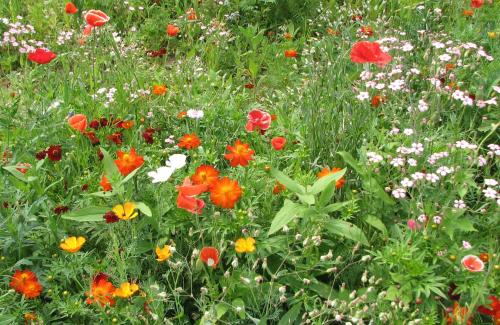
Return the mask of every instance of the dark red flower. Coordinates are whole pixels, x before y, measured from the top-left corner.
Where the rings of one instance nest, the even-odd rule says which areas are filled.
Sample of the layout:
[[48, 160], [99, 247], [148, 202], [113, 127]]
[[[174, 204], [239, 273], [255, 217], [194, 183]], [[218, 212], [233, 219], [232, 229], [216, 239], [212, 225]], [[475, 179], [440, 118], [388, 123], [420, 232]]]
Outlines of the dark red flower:
[[104, 156], [101, 150], [100, 149], [99, 147], [97, 151], [98, 158], [101, 162], [102, 161], [104, 157]]
[[62, 157], [62, 150], [61, 145], [51, 145], [46, 151], [48, 158], [52, 161], [60, 161]]
[[249, 89], [253, 89], [255, 87], [254, 84], [250, 83], [248, 83], [244, 85], [244, 88]]
[[35, 51], [28, 54], [28, 60], [35, 62], [39, 64], [47, 64], [57, 57], [57, 55], [49, 50], [41, 48], [37, 48]]
[[60, 205], [59, 205], [55, 207], [53, 211], [54, 211], [55, 214], [60, 215], [65, 213], [69, 211], [69, 207]]
[[104, 118], [101, 118], [99, 122], [100, 122], [100, 126], [103, 127], [105, 127], [109, 125], [108, 119]]
[[83, 184], [81, 188], [81, 192], [82, 190], [84, 192], [88, 190], [89, 185], [87, 184]]
[[112, 134], [107, 136], [106, 138], [109, 140], [113, 141], [116, 145], [121, 145], [123, 140], [123, 136], [122, 133], [118, 132], [116, 132]]
[[363, 41], [354, 44], [350, 54], [350, 58], [352, 62], [357, 63], [373, 63], [380, 67], [384, 66], [392, 60], [392, 57], [388, 54], [382, 51], [379, 44], [375, 42]]
[[97, 138], [94, 132], [90, 131], [91, 132], [86, 132], [84, 133], [85, 135], [90, 141], [92, 145], [96, 145], [100, 144], [100, 142], [99, 138]]
[[99, 121], [95, 119], [91, 121], [89, 125], [90, 128], [96, 129], [96, 130], [100, 128], [100, 126], [101, 126]]
[[154, 128], [147, 128], [142, 135], [142, 136], [148, 144], [153, 144], [154, 140], [153, 136], [156, 131]]
[[152, 50], [145, 53], [150, 57], [163, 57], [167, 52], [166, 48], [162, 48], [156, 51]]
[[105, 213], [103, 217], [106, 221], [106, 223], [114, 223], [120, 221], [120, 220], [116, 214], [112, 211], [109, 211]]
[[42, 150], [42, 151], [37, 152], [35, 156], [37, 160], [41, 160], [45, 159], [46, 155], [47, 157], [47, 152], [46, 150]]

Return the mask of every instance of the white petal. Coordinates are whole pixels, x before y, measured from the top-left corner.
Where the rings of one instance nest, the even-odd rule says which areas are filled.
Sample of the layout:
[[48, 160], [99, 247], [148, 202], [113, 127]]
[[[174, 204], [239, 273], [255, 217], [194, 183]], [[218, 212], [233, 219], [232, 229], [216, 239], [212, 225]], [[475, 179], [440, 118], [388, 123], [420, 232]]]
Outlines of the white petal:
[[166, 161], [166, 165], [171, 167], [174, 169], [179, 169], [185, 166], [186, 164], [186, 156], [182, 154], [175, 154], [171, 156], [170, 156], [167, 162]]

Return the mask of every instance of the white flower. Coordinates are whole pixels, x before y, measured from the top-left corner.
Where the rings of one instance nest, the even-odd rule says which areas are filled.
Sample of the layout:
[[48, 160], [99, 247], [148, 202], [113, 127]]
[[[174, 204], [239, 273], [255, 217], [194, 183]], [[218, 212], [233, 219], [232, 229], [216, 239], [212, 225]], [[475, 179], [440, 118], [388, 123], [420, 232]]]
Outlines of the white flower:
[[459, 209], [463, 209], [467, 207], [463, 200], [454, 200], [454, 208]]
[[462, 244], [463, 248], [467, 250], [472, 248], [472, 245], [467, 241], [462, 241]]
[[414, 185], [414, 181], [413, 181], [408, 178], [404, 178], [401, 182], [401, 186], [406, 188], [413, 187]]
[[497, 196], [497, 191], [492, 188], [489, 187], [483, 190], [483, 192], [484, 196], [488, 198], [495, 199]]
[[405, 129], [404, 128], [403, 133], [408, 136], [409, 136], [414, 134], [414, 130], [409, 128]]
[[151, 171], [147, 173], [148, 176], [152, 178], [152, 183], [158, 183], [167, 181], [171, 176], [173, 173], [175, 169], [170, 167], [162, 166], [163, 167], [159, 167], [156, 171]]
[[494, 179], [485, 179], [484, 182], [485, 185], [490, 186], [494, 186], [498, 185], [498, 182]]
[[204, 112], [201, 110], [199, 110], [189, 109], [186, 113], [189, 118], [197, 119], [201, 119], [204, 115]]
[[363, 101], [368, 99], [369, 97], [369, 96], [368, 92], [361, 92], [356, 96], [358, 100]]
[[392, 191], [392, 194], [395, 198], [400, 199], [405, 198], [406, 196], [406, 191], [402, 188], [397, 188]]
[[412, 166], [413, 167], [417, 166], [417, 161], [415, 159], [411, 158], [410, 157], [407, 161], [408, 165]]
[[171, 156], [170, 156], [166, 162], [166, 166], [168, 166], [174, 169], [179, 169], [185, 166], [186, 164], [186, 156], [182, 154], [175, 154]]

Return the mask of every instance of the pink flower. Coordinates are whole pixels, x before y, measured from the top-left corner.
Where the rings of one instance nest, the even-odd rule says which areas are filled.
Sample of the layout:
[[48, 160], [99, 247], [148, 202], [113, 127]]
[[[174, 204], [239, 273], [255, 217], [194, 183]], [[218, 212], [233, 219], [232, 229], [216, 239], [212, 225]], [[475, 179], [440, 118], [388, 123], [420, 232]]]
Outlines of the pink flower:
[[483, 271], [484, 267], [484, 264], [482, 260], [478, 257], [474, 255], [466, 255], [461, 261], [462, 266], [471, 272], [479, 272]]
[[248, 132], [252, 132], [256, 129], [260, 130], [261, 133], [263, 133], [270, 127], [271, 121], [271, 116], [269, 113], [262, 111], [258, 109], [253, 109], [248, 115], [248, 121], [246, 125], [246, 129]]
[[413, 231], [420, 229], [421, 225], [417, 223], [414, 219], [410, 219], [407, 221], [407, 225], [410, 230]]

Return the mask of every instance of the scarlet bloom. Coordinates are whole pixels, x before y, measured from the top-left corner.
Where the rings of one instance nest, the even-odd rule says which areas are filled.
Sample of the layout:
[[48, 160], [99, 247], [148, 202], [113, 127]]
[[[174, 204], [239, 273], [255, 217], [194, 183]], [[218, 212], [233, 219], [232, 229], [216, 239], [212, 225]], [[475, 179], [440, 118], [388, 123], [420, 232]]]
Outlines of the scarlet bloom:
[[480, 306], [476, 309], [479, 313], [491, 316], [494, 322], [492, 323], [497, 325], [500, 324], [500, 302], [497, 297], [493, 296], [489, 296], [490, 301], [491, 299], [491, 304], [488, 306], [491, 308], [487, 308], [484, 306]]
[[192, 182], [197, 185], [206, 185], [210, 187], [212, 185], [218, 180], [219, 175], [219, 171], [215, 168], [213, 166], [207, 165], [201, 165], [196, 169], [194, 174], [191, 178]]
[[388, 54], [382, 51], [379, 44], [375, 42], [362, 41], [354, 44], [354, 45], [350, 53], [350, 58], [352, 62], [357, 63], [373, 63], [380, 67], [384, 66], [392, 60], [392, 57]]
[[175, 25], [169, 23], [166, 29], [166, 33], [171, 37], [176, 37], [179, 32], [180, 32], [180, 28]]
[[71, 128], [79, 132], [83, 132], [86, 130], [87, 126], [87, 117], [83, 114], [77, 114], [72, 116], [68, 119], [68, 123]]
[[197, 18], [196, 12], [195, 12], [194, 8], [189, 8], [186, 13], [187, 15], [187, 19], [190, 21], [196, 20]]
[[298, 56], [297, 51], [293, 49], [288, 49], [290, 50], [285, 50], [284, 54], [286, 56], [284, 57], [291, 58], [296, 58]]
[[62, 157], [62, 150], [61, 145], [51, 145], [46, 151], [46, 153], [48, 157], [51, 161], [60, 161]]
[[87, 297], [86, 304], [98, 303], [103, 307], [107, 305], [112, 306], [115, 304], [115, 300], [113, 299], [113, 295], [116, 289], [111, 282], [108, 281], [108, 276], [103, 273], [98, 273], [94, 278], [91, 285], [90, 291], [86, 293]]
[[154, 85], [153, 86], [153, 94], [158, 95], [164, 95], [167, 91], [167, 87], [165, 85], [161, 84], [161, 85], [156, 84]]
[[25, 297], [30, 299], [38, 297], [41, 293], [42, 287], [37, 278], [36, 274], [29, 270], [16, 270], [12, 278], [10, 283], [10, 287], [19, 293], [23, 294]]
[[471, 7], [474, 8], [478, 9], [482, 7], [484, 3], [484, 0], [471, 0]]
[[283, 137], [274, 137], [271, 141], [271, 143], [274, 149], [278, 151], [282, 150], [284, 147], [286, 143], [286, 139]]
[[133, 120], [129, 120], [125, 121], [121, 120], [117, 123], [116, 122], [116, 127], [124, 129], [128, 129], [132, 128], [134, 124], [135, 124]]
[[177, 118], [180, 119], [181, 119], [187, 116], [187, 112], [183, 111], [182, 111], [178, 113]]
[[112, 190], [112, 186], [110, 182], [108, 180], [105, 175], [102, 175], [102, 176], [101, 180], [99, 184], [104, 192], [110, 191]]
[[223, 208], [234, 208], [235, 203], [239, 200], [242, 194], [242, 191], [238, 184], [237, 180], [232, 180], [227, 177], [224, 177], [215, 182], [210, 190], [210, 200], [217, 206]]
[[65, 8], [65, 12], [68, 14], [75, 14], [79, 11], [78, 10], [76, 6], [73, 2], [67, 2]]
[[375, 95], [372, 99], [371, 102], [371, 106], [375, 108], [379, 106], [380, 104], [385, 102], [385, 98], [379, 95]]
[[187, 134], [180, 138], [178, 145], [178, 147], [187, 149], [188, 150], [196, 149], [201, 143], [200, 139], [194, 133], [192, 134]]
[[47, 49], [41, 48], [37, 48], [35, 51], [28, 54], [28, 60], [40, 64], [47, 64], [57, 57], [57, 55], [49, 50]]
[[177, 199], [177, 207], [185, 210], [191, 213], [196, 214], [201, 214], [203, 207], [204, 209], [205, 203], [203, 200], [196, 198], [196, 196], [208, 190], [208, 185], [202, 184], [197, 185], [193, 185], [189, 177], [186, 177], [182, 185], [177, 187], [179, 193]]
[[282, 184], [278, 182], [276, 182], [275, 186], [273, 188], [273, 194], [278, 194], [286, 189], [286, 187]]
[[239, 165], [243, 166], [247, 166], [249, 161], [253, 159], [254, 150], [250, 149], [249, 144], [244, 144], [238, 139], [233, 146], [227, 145], [227, 149], [230, 153], [225, 154], [224, 157], [229, 160], [232, 167], [235, 167]]
[[[342, 170], [343, 169], [335, 167], [330, 170], [328, 167], [324, 167], [317, 175], [318, 179], [319, 179], [328, 175], [333, 174]], [[345, 183], [345, 181], [343, 177], [336, 182], [336, 188], [338, 189], [342, 188]]]
[[200, 258], [203, 263], [207, 264], [208, 267], [211, 267], [215, 269], [217, 265], [219, 262], [219, 253], [217, 249], [213, 247], [203, 247], [200, 252]]
[[84, 18], [89, 26], [94, 27], [98, 27], [102, 26], [108, 22], [110, 18], [109, 16], [108, 16], [103, 12], [99, 10], [89, 10], [89, 11], [85, 13]]
[[117, 151], [118, 159], [115, 160], [115, 164], [116, 164], [120, 172], [124, 176], [126, 176], [136, 169], [140, 167], [145, 162], [142, 156], [137, 155], [134, 148], [131, 148], [130, 153], [126, 153], [121, 151]]
[[250, 112], [249, 113], [247, 117], [246, 131], [251, 132], [255, 130], [260, 130], [262, 134], [263, 133], [270, 127], [271, 121], [271, 115], [268, 113], [258, 109], [255, 109]]
[[372, 27], [368, 26], [363, 26], [362, 28], [361, 26], [360, 32], [365, 35], [368, 36], [373, 36], [373, 31]]
[[466, 255], [461, 261], [462, 266], [471, 272], [480, 272], [484, 270], [484, 262], [478, 257], [474, 255]]

